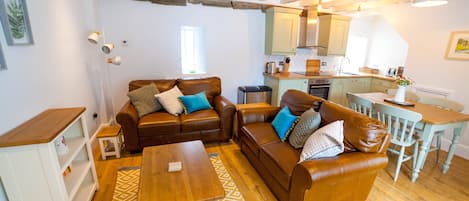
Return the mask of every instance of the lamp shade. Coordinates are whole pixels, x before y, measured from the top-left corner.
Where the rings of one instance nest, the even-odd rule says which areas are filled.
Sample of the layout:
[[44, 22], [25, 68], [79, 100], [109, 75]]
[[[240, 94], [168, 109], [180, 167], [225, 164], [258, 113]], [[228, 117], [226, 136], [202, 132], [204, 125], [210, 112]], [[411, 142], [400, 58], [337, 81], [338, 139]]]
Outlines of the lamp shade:
[[104, 44], [102, 47], [102, 51], [107, 54], [109, 54], [114, 47], [115, 47], [114, 44], [110, 43], [112, 44]]
[[97, 44], [99, 40], [99, 38], [100, 32], [95, 32], [91, 33], [88, 37], [88, 41], [93, 44]]
[[443, 5], [448, 3], [448, 1], [446, 0], [413, 0], [412, 2], [412, 6], [417, 7], [430, 7]]
[[120, 56], [114, 56], [116, 57], [108, 58], [107, 59], [107, 63], [111, 63], [115, 65], [120, 65], [122, 62], [122, 60]]

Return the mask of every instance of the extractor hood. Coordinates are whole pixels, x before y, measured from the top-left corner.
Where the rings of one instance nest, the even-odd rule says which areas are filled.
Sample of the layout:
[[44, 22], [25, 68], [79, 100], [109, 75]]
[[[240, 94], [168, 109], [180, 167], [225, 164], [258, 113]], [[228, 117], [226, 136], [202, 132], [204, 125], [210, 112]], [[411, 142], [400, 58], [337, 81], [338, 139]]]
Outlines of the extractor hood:
[[318, 42], [317, 42], [319, 25], [318, 14], [317, 10], [314, 8], [310, 7], [310, 8], [305, 9], [300, 17], [300, 24], [299, 39], [299, 43], [298, 48], [317, 48], [318, 46]]

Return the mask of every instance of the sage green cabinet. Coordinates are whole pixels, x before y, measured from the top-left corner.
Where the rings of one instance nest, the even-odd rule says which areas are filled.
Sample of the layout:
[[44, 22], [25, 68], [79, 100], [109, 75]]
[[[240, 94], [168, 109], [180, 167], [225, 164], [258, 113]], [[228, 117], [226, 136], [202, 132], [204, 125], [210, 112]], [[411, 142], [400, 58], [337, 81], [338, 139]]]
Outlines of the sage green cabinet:
[[390, 80], [379, 79], [377, 78], [373, 78], [371, 83], [371, 87], [370, 91], [373, 92], [381, 92], [386, 93], [387, 91], [387, 89], [392, 89], [397, 88], [397, 86], [394, 81]]
[[271, 104], [274, 106], [278, 106], [280, 105], [280, 101], [282, 96], [287, 90], [292, 89], [301, 90], [299, 91], [307, 92], [308, 86], [308, 80], [306, 79], [277, 79], [269, 76], [265, 76], [264, 80], [264, 84], [272, 88], [272, 100]]
[[351, 18], [347, 16], [333, 15], [323, 15], [319, 17], [319, 30], [318, 45], [322, 48], [318, 48], [318, 55], [323, 56], [331, 55], [340, 56], [345, 56], [347, 47], [348, 37], [350, 22]]
[[287, 8], [276, 7], [272, 7], [266, 10], [266, 18], [265, 41], [265, 54], [270, 55], [291, 55], [296, 53], [296, 48], [298, 44], [299, 15], [302, 11], [302, 10]]
[[370, 87], [372, 78], [334, 78], [329, 93], [329, 100], [336, 103], [346, 106], [348, 106], [348, 102], [346, 97], [346, 93], [348, 92], [355, 93], [365, 93], [370, 91]]

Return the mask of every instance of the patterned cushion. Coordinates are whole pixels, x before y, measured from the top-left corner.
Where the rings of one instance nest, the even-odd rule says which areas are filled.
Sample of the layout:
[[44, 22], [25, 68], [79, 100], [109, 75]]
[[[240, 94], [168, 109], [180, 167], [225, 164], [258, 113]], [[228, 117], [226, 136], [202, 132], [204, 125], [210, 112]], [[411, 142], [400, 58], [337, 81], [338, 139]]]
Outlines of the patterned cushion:
[[344, 139], [343, 132], [343, 120], [339, 120], [331, 123], [319, 129], [310, 136], [307, 140], [300, 156], [300, 162], [313, 159], [327, 157], [332, 157], [337, 155], [343, 152], [344, 148], [343, 139]]
[[159, 91], [154, 83], [150, 84], [142, 87], [132, 91], [127, 94], [127, 95], [137, 111], [137, 112], [140, 118], [141, 117], [145, 115], [159, 110], [163, 107], [160, 105], [154, 95], [159, 93]]
[[289, 142], [292, 146], [296, 148], [300, 148], [304, 146], [304, 144], [310, 135], [319, 127], [321, 120], [320, 114], [313, 109], [309, 109], [302, 114], [299, 121], [296, 125], [289, 137]]
[[273, 121], [272, 120], [272, 124], [277, 134], [281, 140], [281, 141], [285, 141], [288, 137], [298, 120], [298, 117], [292, 114], [291, 113], [288, 107], [283, 107], [280, 111], [275, 117]]
[[182, 96], [184, 96], [183, 95], [176, 85], [175, 87], [171, 89], [162, 93], [158, 94], [155, 95], [155, 96], [166, 111], [171, 114], [177, 116], [182, 113], [183, 109], [182, 105], [178, 98]]

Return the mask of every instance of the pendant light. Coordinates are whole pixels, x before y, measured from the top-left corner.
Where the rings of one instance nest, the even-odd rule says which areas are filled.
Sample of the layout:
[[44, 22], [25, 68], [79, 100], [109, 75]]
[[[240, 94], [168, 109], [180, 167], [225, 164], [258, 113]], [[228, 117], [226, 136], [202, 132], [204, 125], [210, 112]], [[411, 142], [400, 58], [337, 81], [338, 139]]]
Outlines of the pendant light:
[[448, 1], [446, 0], [413, 0], [412, 2], [412, 6], [417, 7], [430, 7], [443, 5], [448, 3]]

